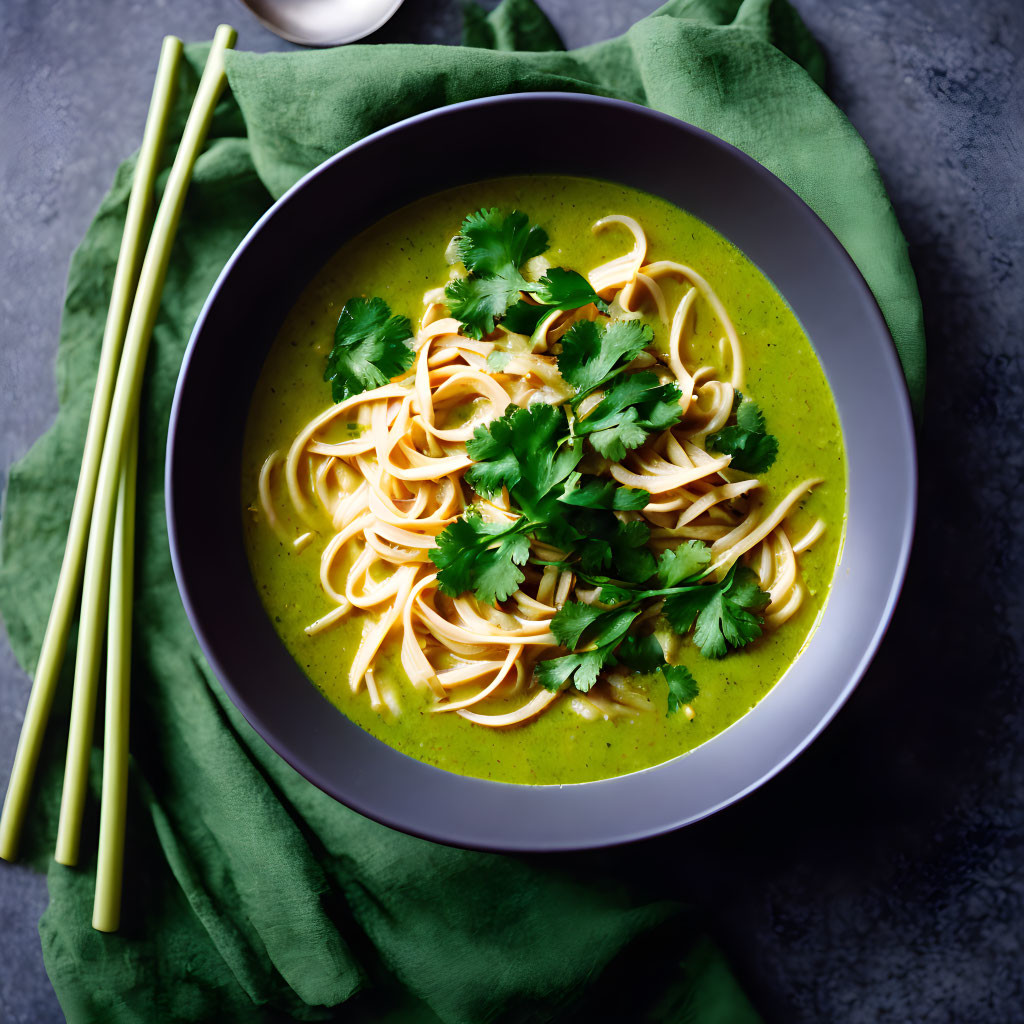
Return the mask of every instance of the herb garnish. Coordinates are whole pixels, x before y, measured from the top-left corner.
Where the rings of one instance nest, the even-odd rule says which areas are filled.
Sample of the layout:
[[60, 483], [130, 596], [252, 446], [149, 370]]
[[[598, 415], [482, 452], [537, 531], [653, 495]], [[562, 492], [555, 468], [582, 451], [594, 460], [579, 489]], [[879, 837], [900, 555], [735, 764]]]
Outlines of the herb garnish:
[[[479, 339], [493, 332], [498, 321], [512, 319], [506, 326], [511, 332], [532, 334], [544, 316], [556, 310], [571, 310], [592, 303], [602, 310], [608, 308], [583, 276], [572, 270], [552, 268], [537, 282], [526, 281], [521, 271], [527, 261], [546, 252], [549, 238], [544, 230], [531, 224], [525, 214], [515, 211], [503, 217], [498, 209], [482, 209], [466, 217], [455, 241], [455, 251], [470, 275], [450, 282], [444, 291], [451, 314], [461, 322], [463, 331], [469, 336]], [[522, 299], [523, 293], [533, 294], [540, 306], [533, 306]]]
[[540, 684], [552, 689], [571, 679], [578, 689], [589, 689], [603, 668], [622, 663], [645, 675], [661, 670], [670, 689], [670, 713], [696, 696], [696, 682], [684, 667], [667, 665], [657, 639], [628, 636], [627, 632], [651, 600], [662, 599], [664, 616], [674, 631], [684, 636], [695, 627], [694, 640], [704, 657], [721, 659], [730, 649], [745, 646], [761, 635], [762, 620], [757, 614], [771, 599], [757, 587], [755, 575], [748, 569], [734, 565], [720, 583], [704, 583], [711, 552], [702, 541], [690, 541], [675, 550], [664, 552], [655, 572], [661, 587], [642, 589], [633, 584], [579, 575], [587, 582], [601, 585], [599, 605], [569, 602], [552, 618], [552, 631], [561, 645], [575, 653], [538, 663], [535, 671]]
[[763, 473], [774, 463], [778, 450], [778, 440], [766, 431], [764, 416], [756, 403], [737, 391], [734, 397], [732, 416], [736, 422], [707, 437], [708, 447], [732, 456], [730, 467], [751, 474]]
[[[638, 320], [576, 320], [562, 336], [557, 356], [558, 371], [574, 393], [565, 405], [510, 406], [501, 417], [476, 428], [465, 449], [474, 462], [464, 479], [479, 494], [489, 499], [506, 490], [510, 515], [476, 506], [446, 528], [430, 553], [441, 592], [453, 597], [469, 591], [487, 603], [509, 599], [525, 579], [524, 564], [551, 565], [573, 572], [580, 583], [595, 590], [593, 599], [568, 601], [552, 618], [551, 631], [566, 654], [536, 663], [535, 679], [552, 691], [568, 685], [586, 693], [604, 670], [622, 664], [643, 675], [661, 674], [667, 686], [669, 714], [695, 698], [698, 686], [687, 667], [668, 664], [658, 638], [636, 632], [642, 613], [659, 604], [665, 624], [679, 635], [691, 634], [704, 657], [719, 658], [761, 636], [761, 612], [769, 602], [751, 570], [734, 565], [721, 580], [710, 580], [711, 550], [703, 541], [690, 540], [656, 557], [650, 548], [650, 526], [637, 515], [650, 502], [650, 494], [583, 471], [596, 455], [615, 462], [682, 418], [680, 388], [632, 365], [655, 338], [651, 327]], [[536, 283], [524, 279], [523, 264], [547, 250], [547, 234], [519, 211], [503, 216], [493, 208], [467, 216], [454, 247], [470, 276], [452, 281], [445, 290], [449, 308], [467, 334], [481, 339], [500, 323], [507, 332], [530, 336], [551, 313], [594, 303], [602, 313], [608, 308], [580, 273], [553, 267]], [[732, 414], [735, 423], [710, 436], [707, 443], [732, 456], [733, 467], [757, 473], [772, 463], [778, 448], [757, 406], [737, 392]], [[560, 562], [543, 562], [531, 549], [535, 541], [560, 551]], [[498, 350], [488, 358], [488, 368], [500, 372], [514, 355]]]
[[636, 321], [610, 320], [603, 326], [591, 321], [577, 321], [562, 337], [562, 351], [558, 357], [559, 372], [577, 392], [571, 404], [577, 410], [583, 399], [599, 389], [605, 389], [601, 402], [574, 425], [575, 436], [586, 436], [599, 454], [613, 461], [620, 461], [627, 452], [642, 445], [651, 433], [669, 428], [682, 417], [681, 392], [675, 384], [662, 384], [653, 373], [641, 372], [626, 376], [623, 372], [654, 339], [651, 328]]
[[324, 379], [331, 382], [334, 402], [340, 402], [368, 390], [382, 386], [411, 366], [415, 357], [409, 343], [413, 337], [409, 317], [392, 314], [384, 299], [355, 297], [345, 303], [336, 326], [332, 350], [328, 356]]

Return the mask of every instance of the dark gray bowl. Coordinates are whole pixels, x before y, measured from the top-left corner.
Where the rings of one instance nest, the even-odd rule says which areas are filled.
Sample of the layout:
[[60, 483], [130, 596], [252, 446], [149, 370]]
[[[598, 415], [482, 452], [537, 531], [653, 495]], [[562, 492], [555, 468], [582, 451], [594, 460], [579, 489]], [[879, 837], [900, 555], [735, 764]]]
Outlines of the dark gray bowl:
[[[746, 155], [704, 131], [640, 106], [586, 95], [524, 94], [473, 101], [432, 111], [380, 131], [323, 163], [283, 196], [250, 232], [222, 272], [198, 320], [184, 360], [171, 415], [166, 475], [167, 511], [174, 568], [185, 606], [205, 654], [235, 704], [271, 747], [318, 787], [356, 810], [396, 828], [451, 844], [502, 850], [551, 850], [593, 847], [649, 836], [692, 822], [740, 798], [780, 770], [822, 730], [859, 681], [888, 624], [906, 569], [915, 510], [916, 478], [913, 432], [904, 380], [885, 324], [869, 289], [837, 239], [790, 189]], [[281, 322], [309, 280], [346, 239], [407, 202], [461, 183], [517, 173], [566, 173], [617, 181], [663, 197], [708, 222], [748, 255], [785, 296], [812, 340], [832, 386], [844, 431], [849, 467], [848, 527], [844, 549], [828, 605], [808, 647], [785, 677], [748, 715], [698, 749], [661, 766], [600, 782], [540, 787], [491, 782], [448, 773], [398, 753], [351, 723], [318, 693], [280, 642], [259, 601], [244, 553], [239, 506], [241, 444], [249, 400], [260, 366]], [[499, 168], [484, 147], [467, 147], [456, 162], [447, 151], [451, 138], [528, 137], [544, 123], [572, 123], [583, 137], [636, 139], [629, 147], [553, 147], [554, 152], [504, 153]], [[238, 352], [246, 352], [246, 373], [239, 374]], [[359, 204], [338, 202], [343, 195], [359, 195]]]

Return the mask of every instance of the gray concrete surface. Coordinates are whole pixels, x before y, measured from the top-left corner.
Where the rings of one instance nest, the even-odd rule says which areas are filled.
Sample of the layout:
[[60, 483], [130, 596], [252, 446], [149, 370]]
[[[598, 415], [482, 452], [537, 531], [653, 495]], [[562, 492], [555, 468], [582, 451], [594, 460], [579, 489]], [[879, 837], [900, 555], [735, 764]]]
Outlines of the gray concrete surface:
[[[796, 6], [828, 53], [831, 93], [874, 150], [910, 245], [924, 300], [929, 339], [929, 406], [922, 438], [922, 517], [906, 592], [880, 655], [854, 698], [825, 735], [782, 776], [741, 804], [687, 831], [683, 841], [656, 840], [636, 848], [648, 871], [685, 871], [695, 879], [694, 896], [765, 1018], [780, 1024], [1024, 1021], [1024, 834], [1022, 530], [1024, 409], [1021, 160], [1024, 149], [1024, 100], [1019, 72], [1024, 50], [1024, 6], [1017, 0], [796, 0]], [[57, 411], [52, 368], [67, 263], [120, 159], [138, 144], [161, 35], [207, 38], [222, 19], [238, 25], [240, 49], [286, 48], [231, 0], [46, 0], [0, 0], [0, 483]], [[35, 923], [46, 903], [45, 881], [23, 867], [0, 865], [0, 1021], [40, 1024], [63, 1019], [43, 969]], [[656, 6], [651, 0], [539, 0], [571, 47], [610, 37]], [[375, 40], [457, 42], [460, 18], [455, 0], [410, 0]], [[5, 785], [29, 686], [0, 632], [0, 785]], [[578, 868], [600, 867], [609, 853], [578, 858]]]

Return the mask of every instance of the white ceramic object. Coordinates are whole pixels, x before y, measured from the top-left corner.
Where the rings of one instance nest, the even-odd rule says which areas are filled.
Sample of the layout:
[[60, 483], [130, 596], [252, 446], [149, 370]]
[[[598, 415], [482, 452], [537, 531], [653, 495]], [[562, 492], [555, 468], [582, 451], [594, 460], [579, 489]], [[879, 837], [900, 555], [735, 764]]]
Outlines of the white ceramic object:
[[384, 25], [402, 4], [403, 0], [240, 0], [267, 29], [289, 41], [308, 47], [327, 47], [349, 43], [368, 36]]

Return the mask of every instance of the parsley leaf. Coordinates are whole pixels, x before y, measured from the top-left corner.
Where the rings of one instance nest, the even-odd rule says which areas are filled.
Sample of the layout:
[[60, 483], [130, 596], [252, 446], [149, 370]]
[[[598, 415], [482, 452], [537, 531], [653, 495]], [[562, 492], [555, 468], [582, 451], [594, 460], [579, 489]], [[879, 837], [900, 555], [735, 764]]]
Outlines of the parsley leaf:
[[676, 587], [685, 580], [695, 576], [709, 565], [711, 558], [711, 551], [707, 544], [698, 540], [689, 540], [674, 549], [665, 550], [658, 564], [658, 577], [664, 587], [669, 588]]
[[530, 285], [527, 289], [545, 306], [565, 310], [575, 309], [593, 303], [599, 310], [606, 311], [608, 306], [593, 289], [585, 277], [575, 271], [552, 266], [536, 284]]
[[755, 474], [767, 470], [774, 462], [778, 452], [778, 441], [773, 435], [766, 433], [764, 417], [757, 404], [736, 391], [733, 408], [736, 423], [707, 436], [707, 446], [732, 457], [730, 467], [746, 473]]
[[456, 239], [456, 253], [469, 272], [484, 277], [502, 275], [510, 267], [517, 269], [528, 260], [543, 253], [548, 247], [548, 236], [542, 228], [530, 224], [528, 216], [520, 211], [513, 211], [504, 218], [497, 208], [479, 210], [467, 216], [463, 222], [460, 235]]
[[334, 402], [340, 402], [365, 391], [381, 386], [413, 365], [414, 354], [408, 343], [413, 337], [409, 317], [392, 315], [387, 303], [379, 297], [370, 298], [354, 297], [344, 304], [336, 326], [333, 346], [328, 358], [323, 380], [331, 382]]
[[662, 669], [662, 673], [668, 685], [669, 690], [668, 699], [668, 714], [670, 715], [678, 711], [683, 705], [691, 702], [699, 693], [699, 688], [695, 679], [685, 666], [665, 664]]
[[652, 432], [664, 430], [678, 422], [682, 415], [680, 400], [682, 391], [674, 384], [661, 384], [654, 373], [640, 372], [629, 376], [615, 383], [589, 415], [575, 424], [574, 431], [577, 436], [589, 436], [590, 442], [598, 453], [613, 461], [622, 461], [626, 452], [642, 445]]
[[560, 374], [577, 392], [577, 398], [582, 398], [591, 391], [601, 386], [624, 369], [653, 339], [653, 329], [634, 320], [611, 320], [603, 328], [594, 322], [584, 320], [575, 322], [562, 337], [562, 353], [557, 357]]
[[695, 626], [694, 640], [706, 658], [722, 658], [730, 647], [743, 647], [761, 636], [763, 619], [755, 613], [765, 609], [771, 598], [757, 586], [755, 574], [748, 568], [735, 565], [720, 583], [700, 585], [666, 598], [663, 611], [673, 629], [682, 635]]
[[480, 599], [489, 603], [506, 599], [519, 588], [525, 577], [518, 567], [527, 561], [530, 547], [529, 539], [523, 531], [521, 520], [511, 525], [486, 521], [473, 509], [445, 528], [437, 538], [436, 546], [430, 550], [430, 557], [438, 569], [438, 584], [443, 593], [454, 597], [472, 589]]

